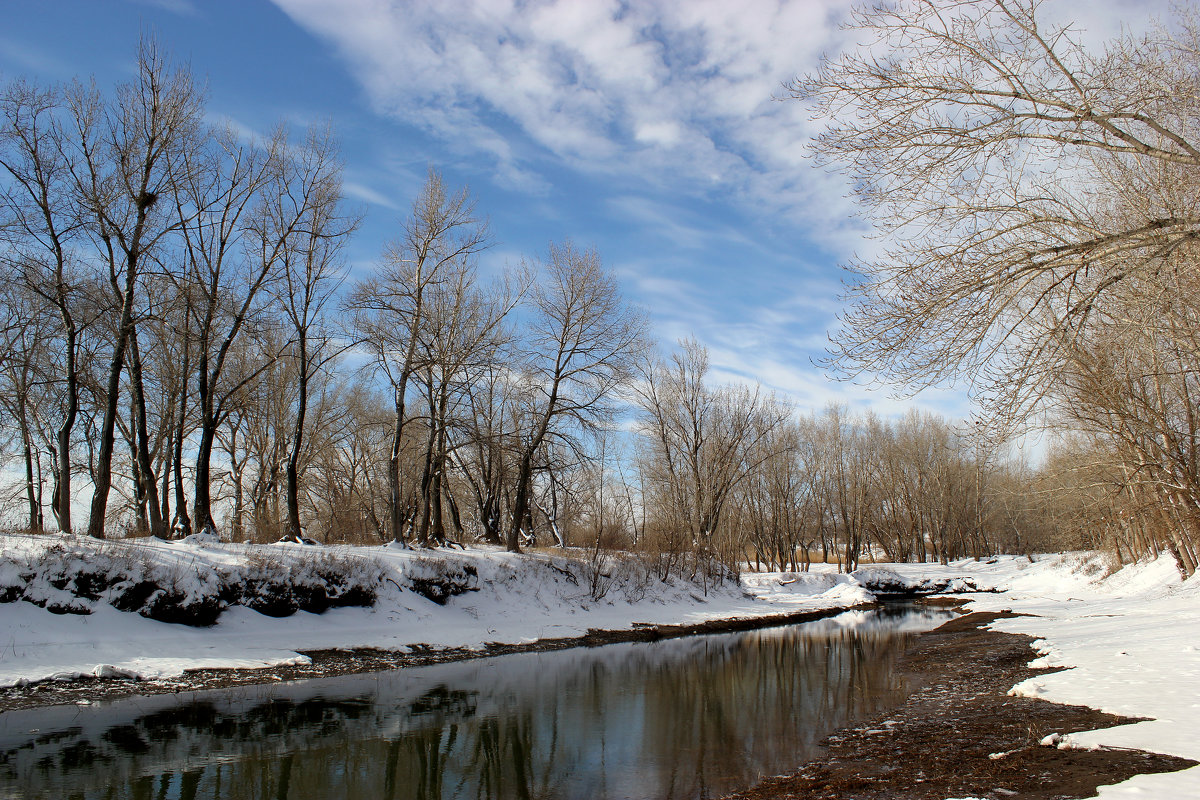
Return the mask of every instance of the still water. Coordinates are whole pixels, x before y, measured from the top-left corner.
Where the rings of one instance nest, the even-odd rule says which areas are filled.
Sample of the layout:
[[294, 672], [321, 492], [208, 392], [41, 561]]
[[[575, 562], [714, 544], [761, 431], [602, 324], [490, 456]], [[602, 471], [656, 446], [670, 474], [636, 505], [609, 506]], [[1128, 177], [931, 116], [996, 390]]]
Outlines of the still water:
[[906, 691], [893, 669], [906, 637], [941, 624], [951, 612], [896, 605], [877, 612], [851, 612], [815, 622], [751, 632], [498, 657], [359, 676], [184, 695], [136, 698], [88, 707], [65, 707], [0, 714], [0, 797], [174, 800], [317, 799], [535, 798], [551, 800], [638, 798], [709, 798], [751, 785], [764, 776], [786, 772], [819, 750], [819, 741], [834, 729], [895, 704]]

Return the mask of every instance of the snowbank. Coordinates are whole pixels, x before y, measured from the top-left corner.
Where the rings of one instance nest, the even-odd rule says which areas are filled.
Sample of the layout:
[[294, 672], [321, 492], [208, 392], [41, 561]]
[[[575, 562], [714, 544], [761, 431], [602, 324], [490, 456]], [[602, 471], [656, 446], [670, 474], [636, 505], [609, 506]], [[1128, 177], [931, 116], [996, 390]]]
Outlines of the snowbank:
[[637, 559], [610, 559], [600, 564], [556, 554], [511, 554], [495, 549], [420, 551], [391, 547], [312, 547], [292, 544], [233, 545], [198, 536], [172, 543], [149, 539], [110, 543], [58, 536], [0, 535], [0, 686], [87, 676], [167, 679], [192, 669], [261, 667], [307, 661], [300, 651], [365, 647], [406, 651], [416, 648], [484, 648], [489, 643], [524, 644], [542, 639], [584, 636], [590, 629], [623, 630], [646, 624], [694, 624], [716, 619], [846, 608], [873, 600], [858, 581], [843, 575], [753, 575], [745, 585], [661, 581]]
[[99, 542], [61, 537], [27, 537], [6, 548], [0, 566], [0, 602], [23, 600], [57, 614], [91, 615], [102, 604], [151, 619], [201, 627], [212, 625], [230, 605], [241, 605], [277, 618], [302, 610], [319, 613], [331, 607], [374, 605], [378, 586], [384, 578], [383, 569], [369, 557], [345, 557], [326, 550], [241, 548], [240, 558], [212, 557], [221, 548], [215, 537], [189, 536], [172, 548], [153, 548], [149, 543]]
[[[516, 643], [585, 635], [589, 629], [625, 630], [643, 624], [694, 624], [710, 620], [851, 607], [872, 601], [873, 592], [973, 591], [971, 610], [1007, 610], [1030, 615], [998, 621], [995, 629], [1037, 636], [1034, 665], [1071, 667], [1015, 686], [1012, 692], [1152, 720], [1121, 727], [1060, 737], [1047, 746], [1140, 748], [1200, 760], [1200, 577], [1183, 583], [1169, 558], [1111, 573], [1101, 558], [1084, 554], [933, 564], [872, 565], [851, 575], [837, 574], [831, 565], [815, 565], [809, 573], [745, 574], [740, 585], [703, 586], [680, 581], [662, 582], [635, 562], [610, 562], [595, 568], [586, 560], [546, 554], [515, 555], [491, 549], [446, 552], [375, 548], [314, 548], [297, 545], [245, 546], [198, 540], [183, 542], [95, 543], [52, 536], [0, 535], [0, 686], [82, 676], [161, 678], [200, 668], [269, 666], [306, 660], [299, 651], [338, 648], [485, 647], [489, 642]], [[125, 579], [171, 576], [184, 596], [224, 596], [215, 624], [203, 628], [160, 621], [142, 607], [122, 612], [112, 602], [123, 584], [96, 580], [80, 595], [78, 578], [64, 574], [69, 566], [81, 574], [121, 574]], [[321, 614], [298, 606], [282, 617], [256, 611], [249, 582], [314, 574], [320, 564], [372, 592], [373, 605], [329, 607]], [[1140, 776], [1100, 791], [1103, 798], [1146, 797], [1200, 798], [1199, 768], [1178, 773]], [[848, 613], [830, 624], [859, 624]], [[30, 597], [17, 601], [13, 586]]]

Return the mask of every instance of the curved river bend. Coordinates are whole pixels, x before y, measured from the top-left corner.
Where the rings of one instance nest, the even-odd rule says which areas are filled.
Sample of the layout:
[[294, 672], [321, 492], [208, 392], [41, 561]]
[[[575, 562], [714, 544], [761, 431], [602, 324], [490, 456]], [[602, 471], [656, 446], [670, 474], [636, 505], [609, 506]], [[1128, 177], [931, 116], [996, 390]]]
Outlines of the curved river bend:
[[749, 632], [496, 657], [390, 672], [177, 696], [142, 697], [91, 706], [19, 711], [0, 715], [0, 797], [155, 800], [342, 799], [537, 798], [547, 800], [615, 800], [619, 798], [709, 798], [752, 785], [765, 776], [787, 772], [820, 751], [819, 742], [833, 730], [897, 704], [907, 692], [893, 669], [907, 638], [951, 618], [952, 612], [903, 605], [848, 613], [810, 623]]

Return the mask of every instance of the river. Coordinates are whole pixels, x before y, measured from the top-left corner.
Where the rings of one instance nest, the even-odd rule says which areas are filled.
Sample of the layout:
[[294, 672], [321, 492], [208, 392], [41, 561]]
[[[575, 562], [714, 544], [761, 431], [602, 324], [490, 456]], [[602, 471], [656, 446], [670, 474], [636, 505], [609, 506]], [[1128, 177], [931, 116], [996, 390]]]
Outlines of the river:
[[831, 731], [898, 703], [907, 691], [894, 667], [906, 638], [948, 620], [952, 612], [909, 605], [889, 605], [878, 611], [853, 611], [809, 623], [746, 632], [493, 657], [388, 672], [190, 694], [137, 697], [92, 705], [0, 713], [0, 797], [156, 800], [342, 800], [425, 800], [457, 798], [537, 798], [547, 800], [690, 799], [715, 797], [787, 771], [820, 752], [820, 741]]

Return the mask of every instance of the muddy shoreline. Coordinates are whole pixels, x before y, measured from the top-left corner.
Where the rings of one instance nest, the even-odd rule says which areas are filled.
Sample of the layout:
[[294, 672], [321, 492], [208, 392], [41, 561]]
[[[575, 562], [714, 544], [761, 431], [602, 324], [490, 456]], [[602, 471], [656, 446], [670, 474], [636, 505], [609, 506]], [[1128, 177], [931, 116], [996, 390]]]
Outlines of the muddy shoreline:
[[1112, 727], [1137, 721], [1078, 706], [1065, 706], [1037, 699], [1008, 696], [1008, 689], [1027, 678], [1060, 670], [1028, 668], [1033, 637], [983, 630], [984, 625], [1009, 613], [972, 613], [919, 636], [900, 660], [899, 668], [916, 688], [901, 706], [832, 734], [826, 740], [827, 754], [805, 764], [792, 775], [765, 780], [754, 788], [728, 796], [725, 800], [943, 800], [948, 797], [1061, 799], [1096, 796], [1096, 787], [1120, 782], [1138, 774], [1174, 771], [1195, 765], [1190, 760], [1132, 750], [1063, 750], [1038, 744], [1046, 736]]
[[628, 642], [644, 642], [703, 634], [737, 632], [811, 621], [837, 615], [848, 610], [877, 608], [879, 604], [871, 603], [853, 607], [714, 620], [684, 625], [655, 625], [634, 623], [629, 630], [591, 630], [579, 637], [549, 638], [521, 644], [490, 643], [483, 649], [453, 648], [423, 648], [419, 643], [406, 652], [365, 648], [333, 650], [299, 651], [310, 659], [309, 664], [285, 665], [254, 669], [211, 669], [190, 671], [176, 678], [141, 680], [85, 677], [66, 681], [49, 680], [23, 686], [0, 689], [0, 712], [61, 705], [88, 703], [129, 697], [199, 691], [373, 672], [481, 658], [512, 653], [547, 651]]

